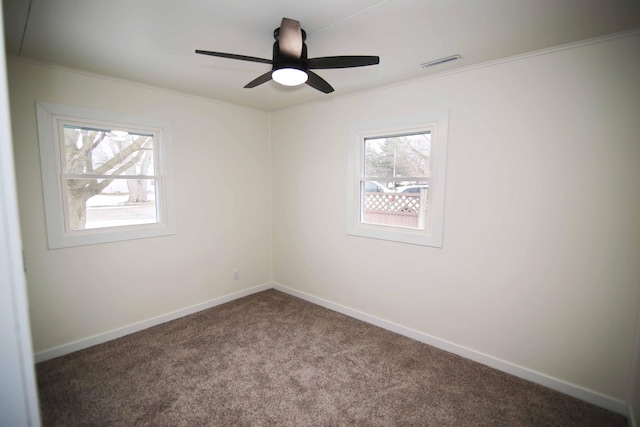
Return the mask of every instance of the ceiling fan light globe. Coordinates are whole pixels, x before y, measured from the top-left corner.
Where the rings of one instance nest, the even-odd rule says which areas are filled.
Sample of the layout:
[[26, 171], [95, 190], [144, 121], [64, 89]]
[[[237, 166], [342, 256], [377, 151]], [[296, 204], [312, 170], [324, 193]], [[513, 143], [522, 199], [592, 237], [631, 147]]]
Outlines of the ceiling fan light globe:
[[304, 83], [308, 80], [308, 76], [306, 72], [302, 70], [295, 68], [280, 68], [272, 71], [272, 79], [278, 83], [287, 86], [296, 86], [300, 85]]

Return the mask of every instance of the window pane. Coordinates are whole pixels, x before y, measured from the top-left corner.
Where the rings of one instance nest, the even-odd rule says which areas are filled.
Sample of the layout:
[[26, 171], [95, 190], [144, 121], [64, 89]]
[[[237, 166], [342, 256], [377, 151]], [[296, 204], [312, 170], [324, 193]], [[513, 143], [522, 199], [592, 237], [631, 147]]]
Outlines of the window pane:
[[431, 132], [424, 133], [374, 138], [368, 138], [364, 139], [365, 159], [364, 177], [430, 177], [430, 158]]
[[79, 230], [154, 223], [159, 222], [156, 205], [156, 180], [144, 179], [67, 179], [67, 202], [69, 218], [69, 225], [71, 230]]
[[145, 134], [130, 133], [124, 130], [109, 130], [69, 125], [64, 126], [64, 139], [65, 169], [64, 173], [69, 174], [125, 175], [154, 175], [153, 154], [154, 144], [153, 135]]
[[412, 182], [392, 181], [381, 183], [377, 181], [362, 181], [361, 190], [362, 209], [361, 214], [361, 222], [370, 224], [412, 228], [424, 230], [428, 213], [429, 182], [425, 181]]

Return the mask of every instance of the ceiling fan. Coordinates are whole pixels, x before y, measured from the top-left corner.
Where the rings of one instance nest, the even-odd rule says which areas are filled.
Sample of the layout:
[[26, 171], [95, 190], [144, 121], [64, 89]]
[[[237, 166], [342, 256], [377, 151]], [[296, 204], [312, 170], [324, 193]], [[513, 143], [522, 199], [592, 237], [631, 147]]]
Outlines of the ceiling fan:
[[300, 26], [299, 21], [283, 18], [280, 27], [274, 30], [274, 37], [276, 41], [273, 46], [273, 55], [271, 60], [249, 56], [200, 50], [196, 50], [195, 53], [232, 59], [269, 64], [273, 65], [272, 70], [258, 77], [243, 87], [248, 88], [253, 88], [272, 79], [281, 84], [288, 86], [296, 86], [304, 83], [324, 93], [330, 93], [334, 91], [333, 87], [311, 69], [330, 69], [359, 67], [379, 64], [379, 56], [334, 56], [307, 59], [306, 33]]

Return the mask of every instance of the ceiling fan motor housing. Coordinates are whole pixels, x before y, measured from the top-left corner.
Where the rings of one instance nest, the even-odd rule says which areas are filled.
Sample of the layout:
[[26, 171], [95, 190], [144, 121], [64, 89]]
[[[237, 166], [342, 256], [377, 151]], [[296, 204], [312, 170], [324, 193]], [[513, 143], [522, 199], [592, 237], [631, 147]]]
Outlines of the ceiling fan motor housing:
[[273, 62], [272, 71], [284, 68], [291, 68], [298, 69], [307, 73], [308, 69], [307, 48], [306, 43], [303, 43], [302, 48], [302, 55], [298, 58], [284, 54], [280, 50], [279, 43], [277, 40], [273, 45]]
[[[279, 40], [280, 27], [279, 27], [275, 29], [273, 35], [276, 41], [280, 41]], [[304, 29], [300, 29], [303, 43], [306, 39], [306, 33]]]

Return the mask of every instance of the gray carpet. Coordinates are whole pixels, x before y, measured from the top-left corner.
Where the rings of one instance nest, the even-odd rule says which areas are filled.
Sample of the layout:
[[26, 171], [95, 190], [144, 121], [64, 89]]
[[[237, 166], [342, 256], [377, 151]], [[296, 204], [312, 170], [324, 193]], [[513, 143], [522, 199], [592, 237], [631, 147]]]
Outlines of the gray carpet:
[[40, 363], [36, 365], [43, 426], [136, 426], [277, 425], [300, 426], [316, 425], [429, 426], [627, 426], [627, 418], [590, 404], [276, 291], [268, 290], [63, 357]]

